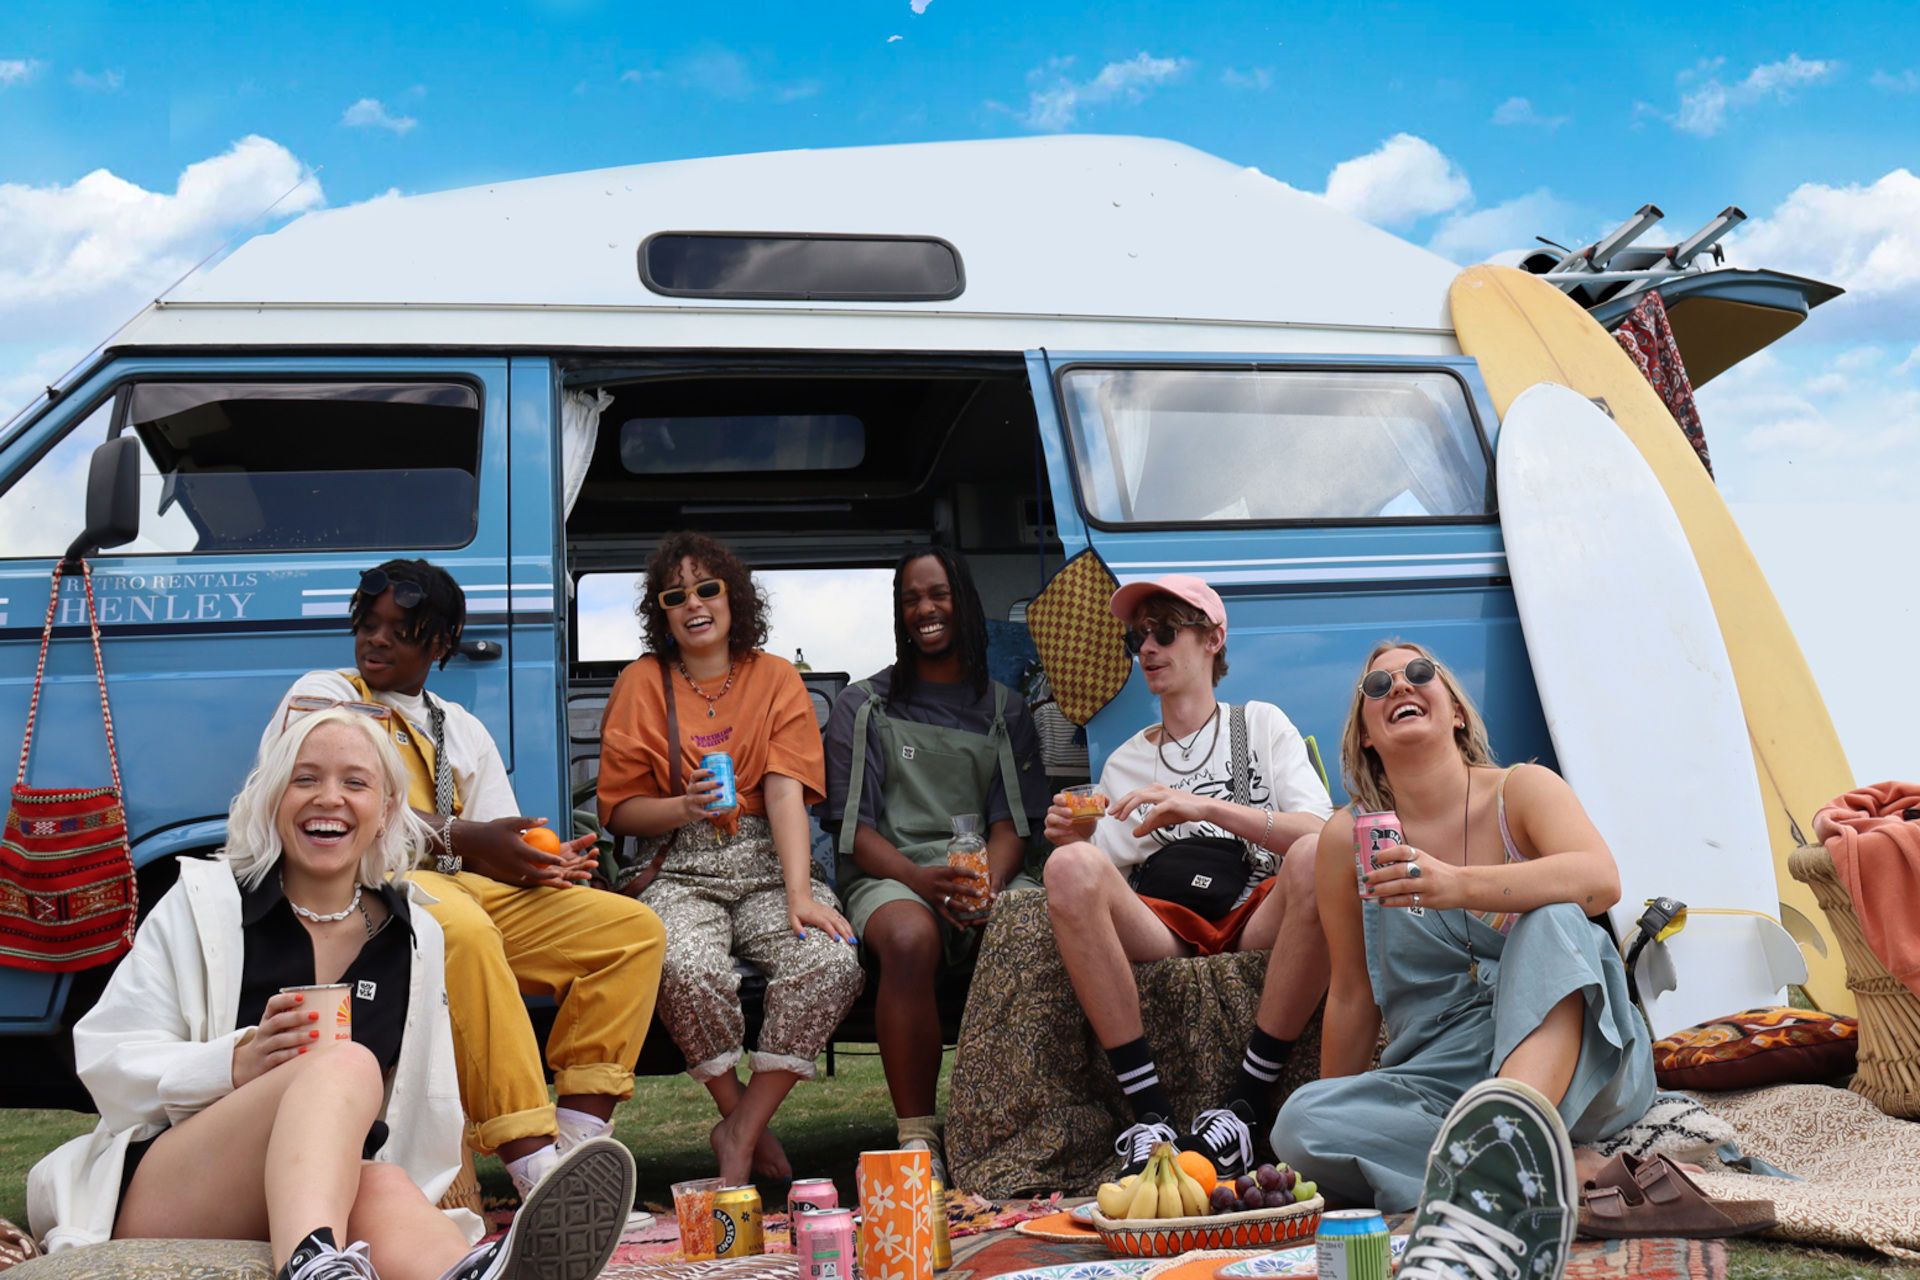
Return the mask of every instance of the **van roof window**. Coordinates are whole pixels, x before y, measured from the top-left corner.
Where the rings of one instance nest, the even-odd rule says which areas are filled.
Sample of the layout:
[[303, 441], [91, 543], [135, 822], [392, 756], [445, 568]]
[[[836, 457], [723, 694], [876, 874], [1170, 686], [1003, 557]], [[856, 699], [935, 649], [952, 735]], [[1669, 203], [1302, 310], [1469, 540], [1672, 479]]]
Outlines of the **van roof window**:
[[892, 301], [937, 301], [958, 297], [964, 288], [964, 272], [958, 249], [936, 237], [842, 235], [805, 233], [662, 232], [649, 236], [639, 248], [639, 275], [648, 289], [668, 296], [784, 300]]
[[637, 475], [766, 471], [843, 470], [859, 467], [866, 454], [865, 426], [857, 416], [845, 414], [771, 414], [633, 418], [621, 425], [620, 460], [626, 470]]

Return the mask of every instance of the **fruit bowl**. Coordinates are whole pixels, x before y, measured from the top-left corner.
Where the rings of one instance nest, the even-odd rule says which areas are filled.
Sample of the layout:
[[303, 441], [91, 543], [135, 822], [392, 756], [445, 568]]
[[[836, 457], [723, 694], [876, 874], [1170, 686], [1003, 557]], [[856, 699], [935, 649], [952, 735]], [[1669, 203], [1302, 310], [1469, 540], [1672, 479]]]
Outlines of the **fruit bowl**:
[[1093, 1224], [1111, 1253], [1122, 1256], [1145, 1257], [1167, 1257], [1194, 1250], [1257, 1248], [1311, 1240], [1318, 1226], [1324, 1206], [1324, 1197], [1316, 1197], [1287, 1207], [1185, 1217], [1161, 1218], [1113, 1219], [1094, 1209]]

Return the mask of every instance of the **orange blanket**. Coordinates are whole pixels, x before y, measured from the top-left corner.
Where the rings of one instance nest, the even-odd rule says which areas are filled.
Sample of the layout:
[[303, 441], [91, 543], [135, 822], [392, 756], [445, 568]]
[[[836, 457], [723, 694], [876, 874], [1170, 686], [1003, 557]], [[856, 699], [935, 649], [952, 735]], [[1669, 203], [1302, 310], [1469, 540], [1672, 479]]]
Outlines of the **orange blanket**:
[[1824, 841], [1858, 916], [1866, 943], [1890, 974], [1920, 996], [1920, 822], [1903, 819], [1903, 812], [1912, 811], [1920, 818], [1920, 784], [1886, 782], [1846, 794], [1825, 808], [1819, 816], [1840, 829]]

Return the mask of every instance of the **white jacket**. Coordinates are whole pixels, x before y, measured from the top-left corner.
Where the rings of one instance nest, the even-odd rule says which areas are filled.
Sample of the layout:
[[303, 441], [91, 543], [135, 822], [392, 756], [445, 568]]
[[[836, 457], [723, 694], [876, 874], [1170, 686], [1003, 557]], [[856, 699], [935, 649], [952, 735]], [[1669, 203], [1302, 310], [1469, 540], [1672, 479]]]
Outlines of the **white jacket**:
[[[180, 859], [178, 883], [153, 909], [97, 1004], [80, 1019], [72, 1032], [76, 1069], [102, 1115], [96, 1130], [66, 1143], [34, 1166], [28, 1179], [29, 1226], [48, 1252], [111, 1239], [127, 1147], [184, 1120], [232, 1091], [232, 1050], [257, 1030], [235, 1027], [244, 956], [239, 886], [225, 862]], [[415, 943], [404, 1037], [382, 1111], [391, 1133], [375, 1159], [400, 1165], [430, 1201], [438, 1201], [459, 1173], [464, 1124], [445, 989], [443, 933], [431, 915], [423, 909], [410, 912]], [[473, 1242], [481, 1235], [481, 1220], [464, 1209], [448, 1213]], [[435, 901], [409, 882], [404, 889], [415, 904]]]

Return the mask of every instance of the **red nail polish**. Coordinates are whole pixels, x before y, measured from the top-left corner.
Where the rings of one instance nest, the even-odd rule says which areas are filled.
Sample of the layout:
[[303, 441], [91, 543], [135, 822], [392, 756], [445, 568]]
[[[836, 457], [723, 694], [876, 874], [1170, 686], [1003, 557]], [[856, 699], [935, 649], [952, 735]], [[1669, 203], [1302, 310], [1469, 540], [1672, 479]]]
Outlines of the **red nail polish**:
[[304, 996], [300, 994], [296, 994], [294, 998], [296, 1003], [300, 1003], [304, 1001]]
[[317, 1039], [319, 1036], [319, 1032], [315, 1030], [308, 1033], [311, 1039]]
[[301, 1047], [297, 1049], [297, 1053], [302, 1054], [307, 1052], [307, 1047]]
[[310, 1021], [317, 1021], [319, 1017], [317, 1011], [307, 1013]]

